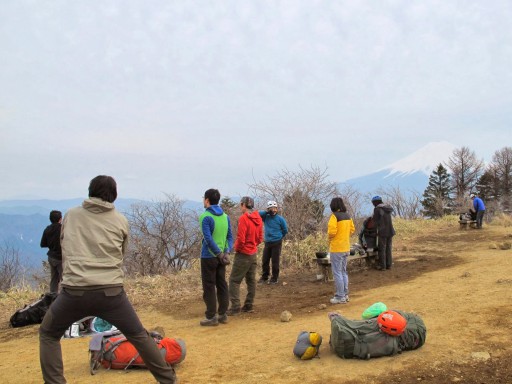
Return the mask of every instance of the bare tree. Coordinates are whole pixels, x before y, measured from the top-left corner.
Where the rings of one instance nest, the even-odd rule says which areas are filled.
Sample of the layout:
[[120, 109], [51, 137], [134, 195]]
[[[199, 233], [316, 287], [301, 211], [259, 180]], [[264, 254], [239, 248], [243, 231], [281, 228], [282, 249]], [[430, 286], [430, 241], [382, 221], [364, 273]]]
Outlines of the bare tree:
[[169, 271], [177, 271], [189, 267], [199, 253], [201, 237], [198, 222], [198, 213], [184, 208], [184, 201], [173, 195], [166, 194], [166, 200], [149, 203], [134, 204], [131, 208], [131, 212], [127, 215], [130, 223], [131, 234], [130, 251], [125, 260], [125, 266], [128, 272], [146, 275], [160, 274]]
[[292, 171], [285, 169], [265, 181], [259, 182], [254, 181], [249, 187], [257, 201], [276, 200], [282, 207], [282, 215], [286, 219], [289, 229], [288, 237], [291, 241], [286, 241], [282, 262], [284, 268], [289, 264], [298, 265], [306, 256], [302, 244], [304, 239], [324, 228], [325, 222], [325, 208], [332, 198], [337, 194], [336, 184], [328, 181], [327, 170], [312, 166], [308, 170], [300, 167], [298, 171]]
[[463, 207], [465, 197], [474, 189], [480, 176], [484, 169], [484, 164], [483, 160], [478, 160], [474, 151], [472, 151], [467, 147], [463, 147], [454, 150], [452, 156], [447, 160], [446, 164], [451, 173], [451, 178], [453, 189], [455, 193], [455, 202], [458, 208]]
[[391, 205], [395, 212], [396, 216], [407, 219], [419, 218], [421, 211], [421, 200], [419, 192], [415, 191], [409, 191], [408, 193], [404, 193], [399, 186], [392, 186], [385, 189], [381, 187], [378, 191], [379, 195], [383, 198], [383, 201]]
[[512, 147], [504, 147], [494, 153], [491, 164], [496, 179], [499, 183], [499, 191], [495, 191], [496, 195], [501, 197], [501, 205], [504, 211], [510, 212], [511, 207], [510, 202], [512, 191]]
[[239, 217], [241, 213], [240, 206], [235, 202], [228, 196], [226, 196], [221, 199], [219, 206], [220, 205], [224, 213], [229, 217], [233, 238], [236, 239], [238, 227], [238, 223]]
[[20, 260], [19, 249], [5, 241], [4, 245], [0, 246], [0, 291], [6, 291], [15, 286], [22, 277], [22, 268]]
[[365, 196], [358, 190], [351, 185], [347, 184], [343, 184], [338, 194], [342, 197], [346, 206], [350, 216], [355, 220], [357, 220], [363, 217], [363, 207], [366, 203], [365, 202]]
[[308, 169], [300, 167], [298, 171], [292, 171], [285, 169], [279, 172], [274, 176], [268, 178], [268, 180], [259, 182], [254, 181], [249, 187], [259, 201], [270, 200], [276, 200], [282, 207], [282, 215], [286, 219], [289, 229], [289, 238], [296, 240], [300, 240], [317, 231], [324, 217], [324, 211], [326, 206], [332, 197], [336, 195], [336, 184], [327, 180], [328, 175], [326, 169], [321, 169], [315, 166], [312, 166]]

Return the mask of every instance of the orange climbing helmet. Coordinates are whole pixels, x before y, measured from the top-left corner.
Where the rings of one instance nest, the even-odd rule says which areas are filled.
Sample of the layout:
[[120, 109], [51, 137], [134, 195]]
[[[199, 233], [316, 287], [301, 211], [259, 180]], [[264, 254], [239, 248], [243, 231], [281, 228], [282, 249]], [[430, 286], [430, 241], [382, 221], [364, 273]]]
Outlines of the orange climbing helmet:
[[378, 316], [377, 321], [380, 329], [384, 332], [388, 334], [393, 336], [397, 336], [401, 335], [404, 331], [407, 325], [407, 320], [401, 315], [397, 311], [388, 310], [383, 312]]

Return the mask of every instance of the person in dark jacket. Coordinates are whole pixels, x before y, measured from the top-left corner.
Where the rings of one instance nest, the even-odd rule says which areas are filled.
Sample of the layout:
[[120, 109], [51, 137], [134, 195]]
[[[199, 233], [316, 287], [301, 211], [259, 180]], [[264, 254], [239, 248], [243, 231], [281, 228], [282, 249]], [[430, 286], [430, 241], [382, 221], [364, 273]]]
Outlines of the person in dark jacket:
[[[238, 228], [234, 248], [236, 252], [229, 281], [229, 293], [231, 306], [227, 313], [230, 316], [238, 315], [242, 312], [253, 312], [253, 305], [256, 292], [257, 247], [263, 241], [263, 223], [261, 217], [258, 212], [253, 212], [254, 200], [248, 196], [244, 196], [241, 200], [240, 205], [242, 213], [238, 222]], [[240, 284], [245, 277], [247, 288], [247, 294], [243, 306], [240, 305]]]
[[480, 198], [475, 194], [471, 194], [470, 196], [473, 202], [473, 206], [474, 210], [476, 213], [476, 226], [477, 230], [482, 228], [483, 219], [485, 212], [485, 205], [482, 199]]
[[395, 234], [392, 222], [392, 215], [394, 211], [392, 207], [388, 204], [383, 204], [381, 196], [374, 196], [371, 201], [374, 206], [373, 220], [377, 229], [379, 263], [376, 268], [379, 270], [391, 269], [392, 263], [392, 238]]
[[54, 293], [58, 293], [59, 284], [62, 279], [62, 254], [60, 241], [62, 217], [62, 213], [57, 210], [51, 210], [49, 217], [51, 224], [44, 229], [40, 243], [41, 248], [48, 248], [47, 257], [48, 255], [48, 261], [50, 268], [50, 292]]

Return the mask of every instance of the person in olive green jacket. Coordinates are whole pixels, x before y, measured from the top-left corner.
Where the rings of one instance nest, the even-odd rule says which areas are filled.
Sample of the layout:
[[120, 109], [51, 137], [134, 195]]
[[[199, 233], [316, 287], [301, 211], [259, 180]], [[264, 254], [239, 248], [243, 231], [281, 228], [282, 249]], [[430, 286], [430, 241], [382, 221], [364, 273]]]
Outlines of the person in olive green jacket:
[[64, 217], [61, 232], [61, 243], [64, 268], [61, 287], [62, 291], [51, 305], [44, 318], [39, 331], [40, 349], [40, 362], [44, 384], [66, 384], [63, 372], [63, 365], [60, 341], [65, 332], [74, 322], [91, 315], [102, 318], [118, 328], [135, 347], [148, 368], [159, 383], [174, 384], [176, 380], [174, 369], [166, 363], [155, 342], [144, 328], [132, 306], [123, 288], [122, 260], [128, 244], [129, 228], [127, 219], [115, 209], [113, 203], [117, 197], [117, 186], [115, 180], [109, 176], [100, 175], [91, 180], [89, 187], [89, 198], [84, 201], [82, 206], [70, 209]]

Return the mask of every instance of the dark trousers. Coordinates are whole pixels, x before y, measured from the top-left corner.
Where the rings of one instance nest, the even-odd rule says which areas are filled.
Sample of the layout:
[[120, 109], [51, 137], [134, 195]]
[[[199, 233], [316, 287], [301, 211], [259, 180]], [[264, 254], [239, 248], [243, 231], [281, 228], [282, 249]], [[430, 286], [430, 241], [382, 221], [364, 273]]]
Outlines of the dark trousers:
[[217, 313], [220, 315], [224, 315], [228, 308], [229, 302], [228, 285], [225, 278], [226, 268], [225, 266], [221, 264], [218, 257], [214, 257], [210, 258], [201, 258], [201, 274], [203, 290], [203, 299], [206, 305], [205, 315], [207, 319], [212, 319]]
[[392, 265], [392, 237], [384, 237], [378, 236], [378, 249], [379, 263], [381, 268], [386, 269], [390, 269]]
[[176, 382], [174, 369], [166, 363], [155, 343], [144, 328], [122, 288], [112, 288], [94, 291], [71, 291], [64, 288], [47, 312], [39, 329], [40, 351], [40, 362], [43, 378], [45, 384], [66, 384], [63, 372], [63, 364], [60, 340], [67, 328], [73, 323], [87, 316], [96, 316], [107, 321], [117, 327], [135, 347], [148, 368], [159, 383], [172, 384]]
[[50, 268], [51, 279], [50, 282], [50, 292], [57, 293], [58, 291], [59, 283], [61, 282], [62, 278], [62, 260], [60, 260], [49, 257], [48, 260]]
[[282, 240], [277, 242], [265, 242], [262, 258], [262, 274], [261, 278], [264, 280], [268, 280], [270, 273], [270, 261], [272, 261], [272, 272], [271, 279], [277, 281], [279, 276], [279, 271], [280, 257], [282, 246]]
[[253, 306], [256, 290], [256, 278], [255, 280], [257, 266], [256, 255], [249, 255], [236, 252], [233, 264], [229, 281], [229, 295], [232, 309], [240, 309], [241, 305], [240, 300], [240, 286], [243, 279], [245, 278], [247, 286], [247, 295], [244, 302], [244, 307], [251, 307]]
[[481, 210], [476, 213], [476, 224], [477, 228], [482, 228], [483, 219], [485, 212], [485, 210]]

